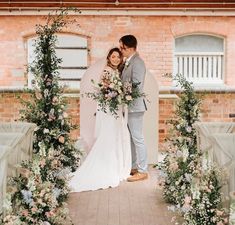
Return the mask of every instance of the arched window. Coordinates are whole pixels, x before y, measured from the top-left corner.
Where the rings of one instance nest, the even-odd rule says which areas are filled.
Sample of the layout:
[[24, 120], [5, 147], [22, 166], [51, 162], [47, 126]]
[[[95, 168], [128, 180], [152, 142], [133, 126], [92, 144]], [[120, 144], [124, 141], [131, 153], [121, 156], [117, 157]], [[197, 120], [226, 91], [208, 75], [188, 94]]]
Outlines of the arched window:
[[181, 74], [186, 77], [189, 81], [193, 81], [194, 84], [222, 84], [224, 79], [224, 39], [215, 36], [207, 35], [195, 34], [176, 38], [175, 41], [174, 64], [174, 74]]
[[[83, 75], [87, 68], [88, 55], [87, 40], [86, 38], [77, 35], [65, 34], [58, 34], [58, 42], [56, 48], [56, 52], [58, 57], [62, 59], [61, 67], [59, 71], [60, 73], [60, 81], [59, 81], [61, 85], [65, 85], [71, 89], [79, 89], [80, 85], [80, 81]], [[27, 40], [28, 52], [28, 63], [30, 63], [35, 59], [34, 50], [34, 43], [35, 37]], [[32, 74], [28, 73], [28, 87], [32, 87], [32, 82], [34, 78]]]

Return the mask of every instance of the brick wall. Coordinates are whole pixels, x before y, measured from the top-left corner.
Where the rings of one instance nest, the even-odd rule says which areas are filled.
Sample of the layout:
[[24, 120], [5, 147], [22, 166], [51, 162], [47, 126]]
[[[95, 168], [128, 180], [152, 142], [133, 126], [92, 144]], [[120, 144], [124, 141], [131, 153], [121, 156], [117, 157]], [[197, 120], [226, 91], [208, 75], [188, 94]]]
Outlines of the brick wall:
[[[234, 74], [235, 66], [233, 62], [235, 57], [235, 17], [224, 17], [214, 16], [215, 17], [197, 16], [109, 16], [102, 15], [92, 16], [80, 15], [82, 16], [75, 16], [79, 25], [73, 24], [63, 31], [85, 36], [88, 40], [88, 46], [90, 50], [89, 55], [89, 64], [93, 63], [97, 59], [104, 56], [111, 47], [118, 45], [118, 40], [122, 35], [131, 33], [135, 35], [138, 39], [139, 44], [138, 49], [146, 64], [149, 71], [153, 73], [159, 82], [160, 86], [171, 85], [171, 80], [162, 77], [163, 73], [172, 72], [173, 64], [174, 38], [183, 35], [195, 33], [205, 33], [220, 36], [225, 38], [225, 70], [226, 72], [225, 81], [227, 85], [235, 87], [235, 78]], [[25, 70], [27, 63], [27, 48], [26, 43], [27, 39], [35, 34], [35, 24], [40, 23], [44, 24], [44, 17], [40, 16], [0, 16], [0, 47], [1, 51], [0, 70], [0, 86], [22, 86], [26, 85], [27, 77]]]
[[[229, 115], [230, 113], [235, 114], [235, 92], [230, 92], [232, 93], [226, 92], [204, 92], [202, 96], [202, 101], [200, 117], [200, 121], [209, 122], [221, 121], [222, 122], [235, 122], [235, 118], [230, 118]], [[159, 100], [159, 144], [161, 150], [161, 145], [164, 141], [167, 135], [170, 127], [166, 124], [167, 120], [172, 119], [174, 115], [174, 112], [176, 105], [177, 98], [163, 98]], [[173, 92], [168, 92], [171, 94], [176, 94]], [[200, 95], [203, 93], [197, 93]]]
[[[19, 98], [21, 98], [25, 100], [30, 100], [30, 98], [29, 94], [27, 94], [20, 92], [2, 92], [4, 93], [0, 93], [0, 122], [10, 122], [19, 121], [20, 119], [20, 111], [23, 107], [21, 103]], [[71, 119], [71, 123], [75, 125], [79, 125], [80, 121], [79, 106], [80, 108], [79, 101], [79, 97], [66, 97], [66, 99], [68, 103], [66, 111], [68, 112], [69, 116]], [[79, 135], [79, 128], [71, 132], [71, 136], [73, 139], [77, 139]]]
[[[173, 66], [174, 38], [183, 35], [195, 33], [200, 33], [216, 35], [225, 38], [225, 84], [234, 89], [235, 85], [235, 66], [234, 62], [235, 54], [235, 17], [223, 16], [215, 16], [211, 17], [203, 16], [115, 16], [96, 15], [92, 16], [80, 15], [72, 18], [76, 18], [79, 25], [74, 24], [62, 31], [64, 32], [81, 35], [88, 38], [89, 58], [89, 64], [91, 64], [99, 58], [104, 56], [111, 47], [118, 45], [118, 41], [121, 36], [127, 34], [134, 34], [138, 40], [138, 51], [144, 60], [149, 71], [155, 76], [159, 83], [160, 88], [172, 85], [170, 78], [163, 78], [161, 74], [172, 72]], [[27, 75], [26, 71], [27, 59], [27, 47], [26, 42], [28, 38], [35, 35], [35, 24], [44, 23], [44, 16], [9, 16], [0, 16], [0, 48], [1, 52], [0, 69], [0, 87], [11, 86], [27, 86]], [[231, 121], [232, 119], [228, 117], [228, 113], [235, 113], [235, 93], [213, 92], [206, 95], [203, 104], [203, 108], [201, 117], [203, 121]], [[19, 93], [23, 98], [27, 98], [27, 94], [12, 92], [0, 92], [0, 121], [13, 121], [19, 118], [19, 113], [20, 105], [16, 97]], [[159, 133], [161, 143], [167, 134], [166, 120], [172, 117], [174, 111], [175, 99], [169, 99], [161, 98], [159, 101], [159, 110], [160, 114], [159, 123]], [[69, 100], [69, 106], [68, 111], [72, 118], [72, 123], [79, 124], [79, 97], [72, 97], [67, 99]], [[79, 129], [72, 134], [75, 139], [79, 134]]]
[[[202, 108], [200, 117], [201, 121], [235, 121], [235, 119], [229, 118], [229, 113], [235, 113], [235, 93], [225, 93], [211, 92], [209, 93], [205, 93], [202, 104]], [[19, 118], [19, 111], [22, 107], [17, 96], [19, 96], [22, 98], [27, 99], [30, 97], [26, 94], [22, 93], [11, 92], [7, 93], [0, 93], [0, 121], [9, 122], [17, 121]], [[165, 99], [163, 98], [159, 100], [159, 145], [161, 151], [161, 146], [168, 132], [168, 128], [166, 124], [166, 121], [173, 118], [176, 104], [176, 98], [169, 98]], [[71, 122], [74, 124], [79, 125], [79, 97], [67, 97], [68, 102], [68, 106], [67, 111], [71, 118]], [[72, 132], [72, 138], [76, 139], [79, 135], [79, 129]], [[175, 94], [172, 91], [171, 94]]]

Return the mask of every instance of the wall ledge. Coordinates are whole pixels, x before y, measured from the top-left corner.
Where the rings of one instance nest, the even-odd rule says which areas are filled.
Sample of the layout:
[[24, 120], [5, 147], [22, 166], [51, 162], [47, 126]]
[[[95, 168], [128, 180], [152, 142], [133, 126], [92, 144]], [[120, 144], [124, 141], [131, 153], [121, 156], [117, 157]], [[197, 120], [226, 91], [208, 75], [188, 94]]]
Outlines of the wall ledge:
[[[5, 86], [3, 87], [4, 86], [0, 87], [0, 93], [27, 93], [32, 91], [32, 89], [26, 88], [28, 87], [18, 86]], [[77, 90], [65, 90], [65, 91], [63, 95], [66, 97], [79, 97], [80, 95], [80, 90], [76, 89]]]
[[[224, 85], [204, 85], [196, 86], [195, 84], [194, 88], [196, 92], [201, 93], [235, 93], [235, 87], [228, 86]], [[183, 90], [179, 87], [173, 86], [164, 86], [159, 88], [159, 93], [162, 94], [172, 94], [181, 93], [182, 91]]]

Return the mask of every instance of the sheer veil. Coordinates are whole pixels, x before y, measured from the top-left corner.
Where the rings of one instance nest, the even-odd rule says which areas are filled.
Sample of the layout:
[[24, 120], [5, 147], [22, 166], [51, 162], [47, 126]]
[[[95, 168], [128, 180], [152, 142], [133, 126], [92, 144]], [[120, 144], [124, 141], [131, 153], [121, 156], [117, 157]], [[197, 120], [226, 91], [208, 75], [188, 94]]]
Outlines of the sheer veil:
[[106, 64], [106, 57], [99, 59], [95, 64], [94, 64], [89, 67], [83, 76], [83, 77], [80, 84], [80, 116], [80, 141], [82, 141], [84, 150], [87, 152], [89, 151], [94, 142], [95, 136], [94, 138], [95, 126], [95, 116], [97, 105], [97, 103], [93, 100], [89, 98], [87, 98], [84, 94], [88, 92], [93, 92], [94, 90], [93, 85], [92, 87], [91, 79], [92, 79], [97, 82], [98, 82], [101, 75]]

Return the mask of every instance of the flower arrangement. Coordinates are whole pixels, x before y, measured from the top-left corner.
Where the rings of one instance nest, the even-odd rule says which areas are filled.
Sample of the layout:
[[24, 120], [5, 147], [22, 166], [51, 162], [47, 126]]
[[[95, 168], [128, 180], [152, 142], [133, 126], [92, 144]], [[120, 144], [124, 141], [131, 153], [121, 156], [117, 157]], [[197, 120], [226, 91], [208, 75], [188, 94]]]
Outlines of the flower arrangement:
[[114, 70], [108, 67], [107, 66], [104, 70], [102, 75], [100, 81], [96, 84], [94, 80], [92, 80], [95, 90], [95, 92], [86, 93], [87, 97], [89, 97], [98, 102], [98, 109], [106, 113], [109, 111], [111, 114], [116, 116], [119, 107], [122, 103], [123, 90], [122, 87], [122, 82], [119, 75], [119, 71], [118, 70]]
[[70, 131], [74, 128], [69, 121], [68, 114], [65, 112], [66, 108], [66, 102], [62, 96], [63, 89], [58, 84], [59, 75], [58, 70], [61, 59], [57, 58], [55, 48], [57, 39], [56, 34], [70, 21], [66, 18], [67, 10], [63, 10], [54, 16], [49, 15], [46, 24], [37, 26], [36, 31], [38, 37], [35, 43], [35, 61], [31, 64], [29, 68], [35, 76], [36, 80], [35, 89], [31, 91], [31, 100], [22, 102], [25, 107], [21, 112], [22, 119], [37, 124], [34, 134], [33, 151], [32, 160], [23, 162], [18, 170], [18, 176], [12, 178], [9, 183], [7, 198], [4, 205], [4, 217], [0, 223], [11, 225], [34, 225], [58, 225], [71, 224], [73, 222], [69, 219], [68, 210], [65, 201], [67, 199], [69, 191], [68, 185], [68, 181], [71, 171], [75, 171], [79, 164], [80, 152], [75, 146], [69, 135]]
[[68, 224], [72, 224], [71, 221], [69, 223], [69, 217], [67, 208], [66, 204], [61, 197], [67, 195], [69, 191], [66, 186], [59, 188], [58, 189], [57, 184], [50, 181], [44, 180], [42, 174], [45, 167], [45, 162], [46, 158], [34, 157], [33, 161], [21, 165], [19, 169], [19, 176], [15, 177], [10, 180], [10, 185], [8, 188], [8, 192], [7, 197], [4, 202], [4, 208], [7, 215], [3, 220], [3, 224], [18, 224], [22, 225], [37, 224], [46, 224], [50, 225], [54, 224], [63, 225], [65, 220], [68, 220]]
[[129, 106], [133, 104], [135, 99], [136, 99], [140, 97], [145, 97], [145, 94], [140, 92], [139, 88], [140, 82], [126, 81], [123, 84], [123, 100], [122, 102], [127, 105]]
[[98, 105], [98, 109], [106, 113], [109, 112], [113, 115], [117, 116], [117, 112], [120, 106], [124, 104], [129, 105], [133, 104], [134, 100], [144, 95], [142, 92], [141, 94], [138, 87], [140, 83], [141, 82], [125, 82], [123, 83], [120, 77], [119, 71], [107, 67], [104, 71], [99, 82], [97, 84], [93, 79], [92, 82], [95, 88], [95, 92], [92, 92], [86, 93], [86, 96], [93, 99], [93, 100], [97, 101]]
[[188, 197], [188, 201], [185, 200], [184, 206], [185, 212], [184, 217], [185, 221], [183, 225], [199, 224], [218, 225], [223, 225], [228, 224], [228, 217], [227, 210], [221, 208], [221, 196], [220, 189], [221, 191], [221, 186], [224, 182], [222, 178], [223, 176], [223, 172], [220, 168], [208, 161], [206, 157], [202, 155], [202, 160], [200, 159], [197, 164], [192, 175], [191, 189], [191, 193]]
[[177, 104], [176, 113], [177, 119], [169, 121], [171, 128], [171, 134], [166, 143], [166, 156], [162, 163], [158, 164], [158, 168], [160, 169], [159, 178], [159, 185], [163, 186], [163, 193], [165, 200], [174, 205], [168, 208], [178, 212], [184, 216], [184, 225], [223, 225], [228, 223], [227, 214], [225, 210], [221, 208], [221, 195], [220, 191], [223, 184], [221, 169], [207, 160], [206, 156], [197, 149], [196, 133], [193, 125], [198, 119], [200, 104], [201, 100], [195, 94], [191, 83], [189, 83], [182, 75], [177, 75], [175, 78], [183, 90], [183, 92], [180, 96], [180, 100]]
[[180, 100], [177, 104], [176, 113], [177, 118], [173, 119], [168, 122], [171, 128], [170, 135], [167, 140], [167, 146], [166, 150], [167, 154], [162, 164], [158, 165], [160, 170], [161, 170], [165, 177], [165, 181], [163, 186], [164, 190], [163, 194], [166, 201], [173, 204], [179, 204], [182, 206], [184, 203], [184, 197], [190, 193], [191, 180], [194, 164], [197, 163], [197, 159], [196, 154], [197, 154], [196, 133], [193, 127], [193, 123], [198, 120], [200, 101], [198, 97], [194, 92], [192, 85], [182, 76], [179, 75], [175, 77], [178, 84], [183, 89], [183, 93], [180, 96]]

